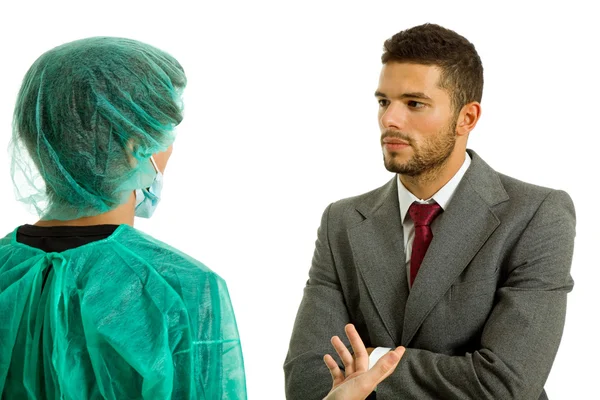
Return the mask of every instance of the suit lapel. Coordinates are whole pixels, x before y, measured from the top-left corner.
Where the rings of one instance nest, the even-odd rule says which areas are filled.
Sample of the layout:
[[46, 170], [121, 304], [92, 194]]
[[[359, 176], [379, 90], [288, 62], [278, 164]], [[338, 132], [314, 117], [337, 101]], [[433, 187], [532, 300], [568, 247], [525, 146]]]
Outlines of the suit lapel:
[[398, 343], [400, 339], [400, 330], [402, 326], [406, 301], [408, 294], [408, 287], [406, 275], [402, 225], [401, 225], [397, 191], [397, 180], [395, 176], [389, 183], [382, 187], [381, 192], [371, 204], [367, 204], [357, 207], [357, 211], [362, 214], [365, 219], [348, 231], [352, 252], [356, 265], [362, 276], [381, 319], [394, 343]]
[[471, 165], [464, 176], [447, 208], [439, 217], [433, 231], [433, 239], [422, 263], [406, 303], [401, 344], [407, 347], [428, 314], [439, 301], [481, 248], [500, 223], [492, 211], [491, 206], [509, 199], [496, 173], [473, 152], [469, 150], [472, 160]]

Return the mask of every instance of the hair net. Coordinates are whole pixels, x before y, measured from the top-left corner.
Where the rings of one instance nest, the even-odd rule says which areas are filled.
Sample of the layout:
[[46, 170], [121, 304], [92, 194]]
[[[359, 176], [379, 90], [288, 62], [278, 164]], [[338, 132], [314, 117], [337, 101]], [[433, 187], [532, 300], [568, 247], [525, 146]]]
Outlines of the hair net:
[[64, 44], [45, 53], [35, 61], [24, 78], [15, 106], [11, 146], [12, 158], [11, 170], [17, 198], [31, 206], [43, 220], [68, 220], [104, 213], [127, 201], [134, 190], [151, 185], [156, 173], [149, 160], [152, 154], [166, 150], [174, 140], [174, 127], [183, 120], [181, 95], [186, 83], [185, 74], [180, 64], [168, 54], [149, 45], [130, 39], [106, 37], [93, 37]]

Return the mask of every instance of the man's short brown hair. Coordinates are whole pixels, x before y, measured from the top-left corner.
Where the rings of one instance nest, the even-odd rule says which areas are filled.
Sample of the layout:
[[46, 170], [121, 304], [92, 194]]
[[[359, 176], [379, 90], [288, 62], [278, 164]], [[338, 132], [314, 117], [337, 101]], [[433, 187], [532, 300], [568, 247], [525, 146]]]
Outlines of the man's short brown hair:
[[464, 105], [474, 101], [481, 102], [483, 87], [483, 68], [481, 60], [474, 47], [467, 39], [453, 31], [435, 24], [426, 23], [400, 32], [385, 41], [382, 63], [393, 61], [438, 66], [441, 70], [441, 76], [438, 85], [443, 89], [447, 90], [450, 96], [456, 113], [460, 111]]

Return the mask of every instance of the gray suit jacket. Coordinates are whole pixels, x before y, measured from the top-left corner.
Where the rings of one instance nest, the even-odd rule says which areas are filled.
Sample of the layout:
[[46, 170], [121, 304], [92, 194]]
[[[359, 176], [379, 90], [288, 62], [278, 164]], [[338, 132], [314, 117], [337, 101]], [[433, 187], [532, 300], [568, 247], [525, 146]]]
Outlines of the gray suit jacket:
[[309, 277], [297, 316], [284, 368], [287, 399], [322, 399], [331, 388], [331, 377], [322, 359], [325, 353], [336, 353], [329, 342], [333, 334], [345, 338], [344, 325], [354, 323], [367, 347], [395, 347], [403, 344], [407, 349], [395, 372], [377, 387], [377, 399], [547, 399], [543, 388], [558, 348], [564, 326], [567, 293], [574, 287], [570, 273], [575, 233], [575, 213], [572, 201], [567, 193], [525, 183], [496, 172], [473, 151], [468, 150], [473, 161], [433, 231], [434, 236], [412, 288], [408, 288], [396, 179], [371, 192], [331, 204], [323, 214]]

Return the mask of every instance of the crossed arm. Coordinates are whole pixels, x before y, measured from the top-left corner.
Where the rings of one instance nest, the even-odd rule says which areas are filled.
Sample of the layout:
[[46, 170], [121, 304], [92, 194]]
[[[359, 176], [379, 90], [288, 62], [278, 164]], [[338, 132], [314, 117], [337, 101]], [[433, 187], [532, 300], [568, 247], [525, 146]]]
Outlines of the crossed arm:
[[[575, 217], [572, 202], [566, 193], [554, 190], [545, 199], [521, 235], [511, 254], [511, 269], [497, 291], [495, 304], [481, 333], [480, 349], [460, 356], [445, 355], [423, 349], [407, 348], [397, 368], [377, 386], [377, 399], [414, 398], [477, 399], [502, 399], [506, 398], [539, 399], [551, 367], [561, 338], [566, 310], [566, 296], [573, 286], [569, 273], [575, 233]], [[323, 399], [330, 387], [330, 378], [322, 364], [322, 355], [328, 352], [330, 334], [343, 331], [345, 325], [351, 322], [337, 276], [331, 251], [326, 210], [320, 228], [310, 276], [298, 314], [285, 366], [287, 399]], [[327, 364], [330, 368], [334, 365], [329, 359]]]

